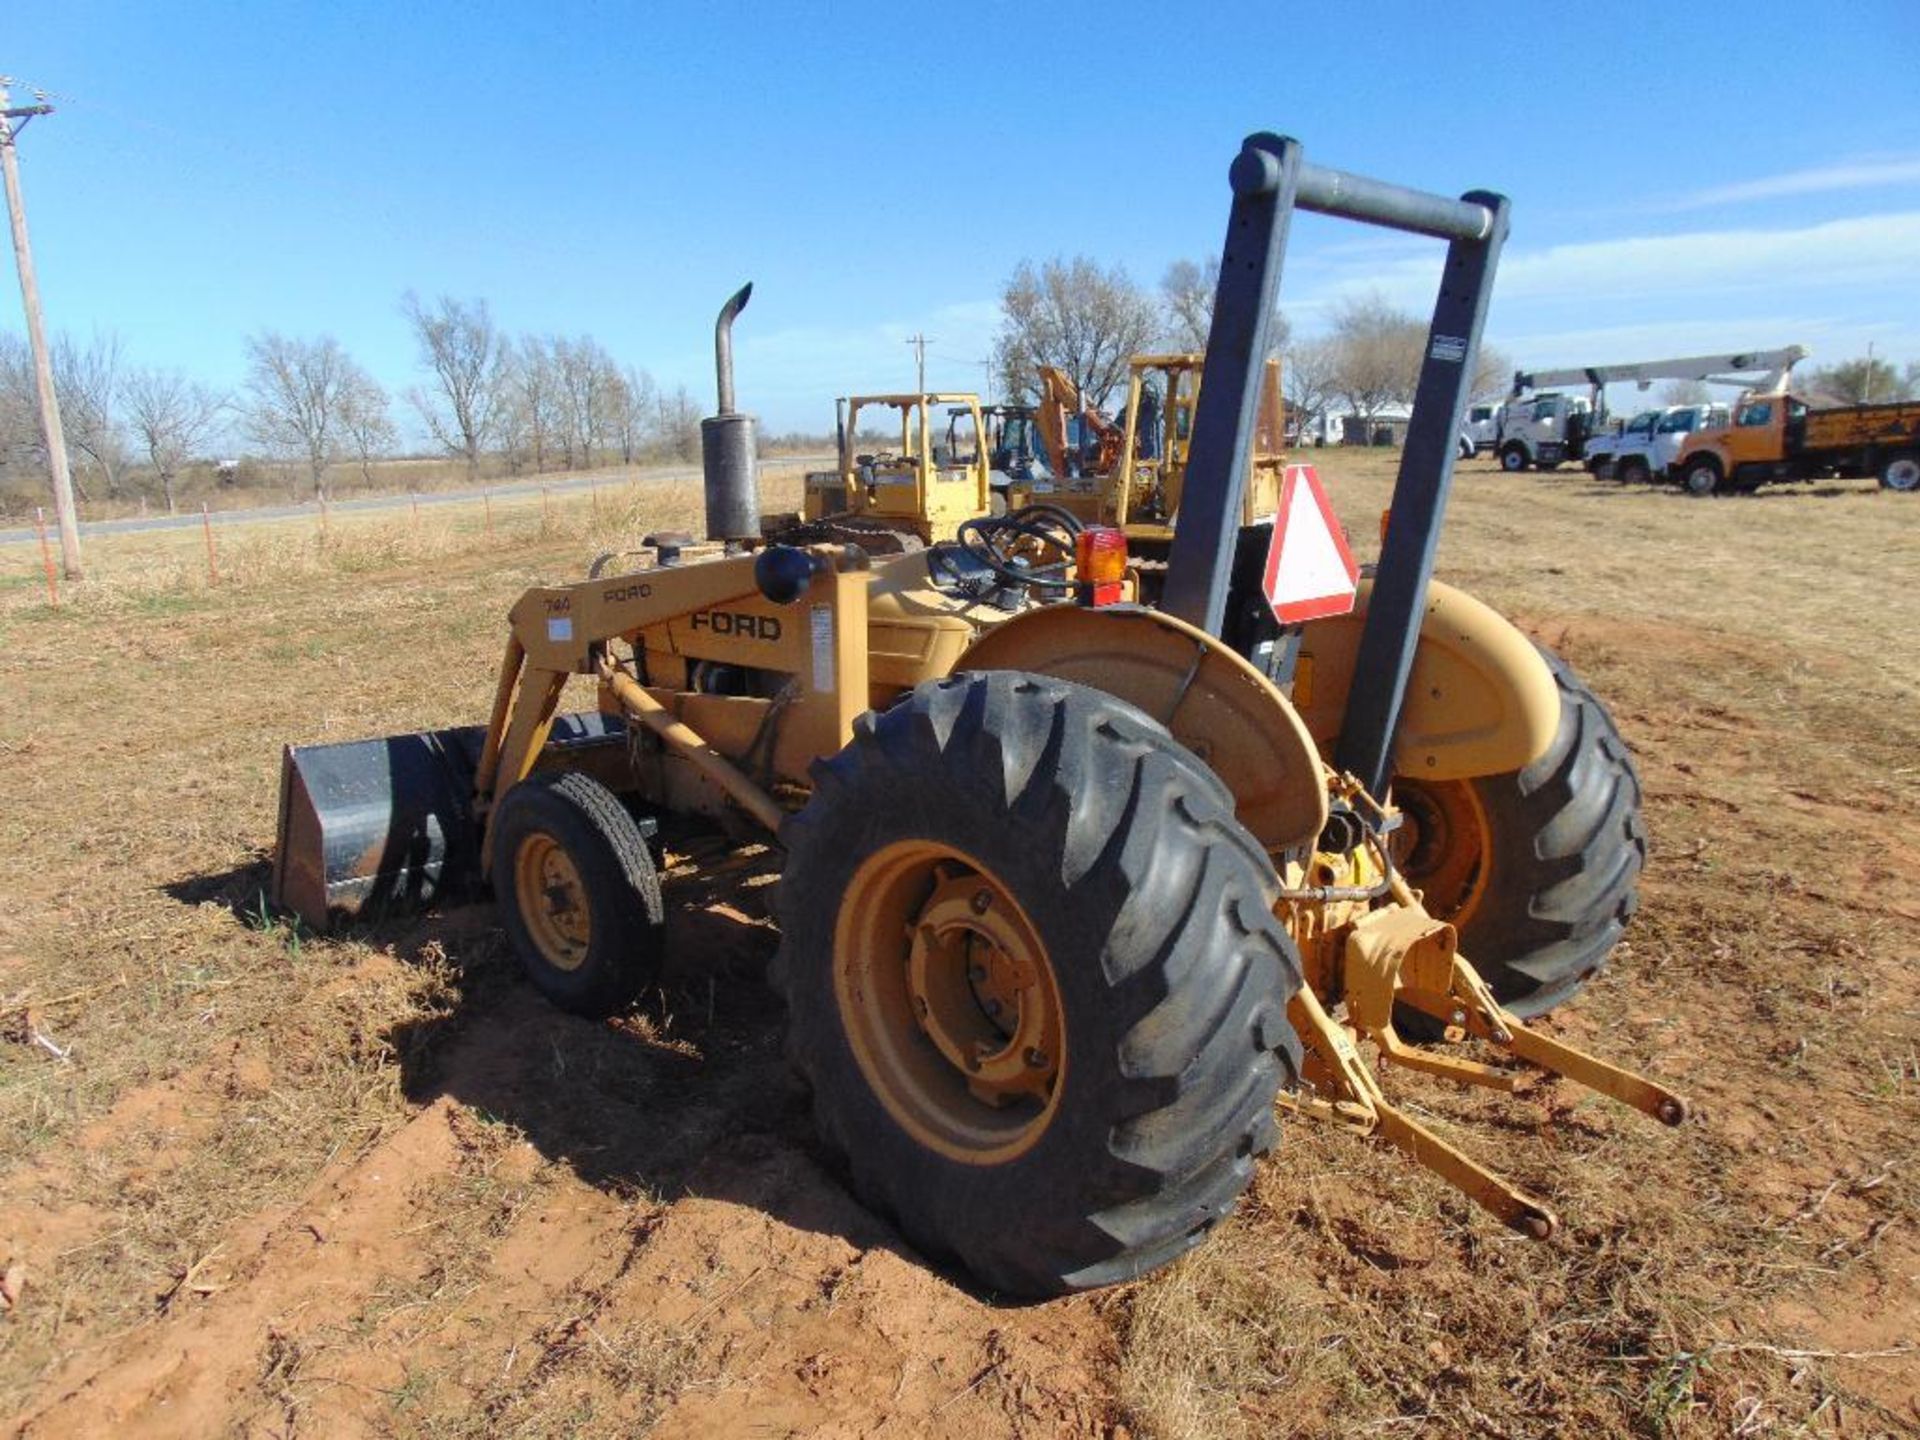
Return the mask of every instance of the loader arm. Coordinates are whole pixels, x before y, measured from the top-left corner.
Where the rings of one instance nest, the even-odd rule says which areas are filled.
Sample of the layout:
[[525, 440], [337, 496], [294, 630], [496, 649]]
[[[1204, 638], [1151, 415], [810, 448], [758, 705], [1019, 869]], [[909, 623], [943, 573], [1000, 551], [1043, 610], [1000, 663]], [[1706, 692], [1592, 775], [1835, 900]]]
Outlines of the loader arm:
[[[763, 828], [776, 831], [784, 814], [765, 784], [750, 777], [738, 762], [752, 741], [777, 723], [780, 745], [789, 753], [829, 754], [843, 746], [870, 697], [866, 557], [848, 548], [824, 546], [658, 563], [628, 574], [526, 591], [509, 613], [510, 632], [474, 784], [473, 812], [482, 825], [482, 867], [490, 863], [493, 813], [502, 797], [532, 772], [546, 744], [568, 677], [589, 676], [598, 681], [600, 708], [645, 728], [659, 744]], [[700, 664], [745, 666], [788, 678], [783, 701], [748, 701], [761, 723], [722, 740], [710, 738], [687, 720], [703, 697], [692, 680]]]

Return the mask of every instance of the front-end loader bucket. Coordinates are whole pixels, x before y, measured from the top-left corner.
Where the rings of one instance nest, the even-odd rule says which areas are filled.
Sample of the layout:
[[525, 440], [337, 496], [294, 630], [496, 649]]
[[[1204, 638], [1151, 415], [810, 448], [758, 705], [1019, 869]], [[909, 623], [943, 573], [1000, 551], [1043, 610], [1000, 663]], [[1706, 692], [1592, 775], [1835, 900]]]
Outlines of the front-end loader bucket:
[[[283, 758], [272, 900], [320, 932], [342, 918], [382, 916], [476, 894], [482, 887], [480, 829], [473, 812], [474, 777], [484, 741], [484, 727], [470, 726], [340, 743], [286, 747]], [[620, 718], [589, 713], [557, 716], [538, 769], [557, 763], [580, 766], [588, 750], [604, 751], [612, 767], [624, 766], [627, 733]]]

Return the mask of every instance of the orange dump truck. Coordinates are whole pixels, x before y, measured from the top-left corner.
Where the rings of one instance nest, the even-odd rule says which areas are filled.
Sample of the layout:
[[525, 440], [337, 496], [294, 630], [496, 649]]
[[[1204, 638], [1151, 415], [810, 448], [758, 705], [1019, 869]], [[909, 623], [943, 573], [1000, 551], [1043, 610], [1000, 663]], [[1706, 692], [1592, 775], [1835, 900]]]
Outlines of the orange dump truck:
[[1789, 393], [1749, 395], [1736, 407], [1731, 425], [1695, 432], [1671, 465], [1668, 475], [1695, 495], [1755, 490], [1763, 483], [1823, 478], [1875, 476], [1888, 491], [1920, 491], [1920, 401], [1818, 408]]

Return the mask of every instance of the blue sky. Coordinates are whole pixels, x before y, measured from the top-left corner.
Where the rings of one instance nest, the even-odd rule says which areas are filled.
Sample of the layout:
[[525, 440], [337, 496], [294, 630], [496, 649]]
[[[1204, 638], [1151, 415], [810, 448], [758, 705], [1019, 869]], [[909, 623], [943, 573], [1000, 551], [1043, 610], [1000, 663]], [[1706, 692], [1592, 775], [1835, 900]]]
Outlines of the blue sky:
[[[591, 334], [710, 409], [712, 313], [742, 279], [757, 285], [738, 332], [741, 398], [772, 430], [829, 428], [834, 394], [912, 386], [911, 332], [930, 334], [929, 382], [978, 389], [1005, 276], [1021, 258], [1085, 253], [1154, 285], [1170, 260], [1218, 252], [1228, 197], [1225, 170], [1244, 133], [1268, 128], [1299, 136], [1315, 161], [1445, 192], [1500, 189], [1515, 205], [1488, 337], [1520, 364], [1541, 367], [1805, 343], [1820, 364], [1864, 352], [1920, 360], [1920, 2], [1552, 7], [1265, 4], [945, 7], [544, 4], [114, 5], [68, 0], [11, 9], [0, 59], [20, 102], [41, 86], [61, 109], [22, 135], [23, 172], [48, 324], [74, 333], [118, 329], [132, 358], [236, 385], [248, 332], [331, 333], [396, 392], [418, 378], [398, 302], [404, 290], [485, 297], [507, 329]], [[1439, 246], [1306, 217], [1297, 222], [1281, 302], [1304, 333], [1343, 291], [1376, 287], [1412, 309], [1428, 306]], [[0, 327], [20, 328], [17, 288], [3, 286]]]

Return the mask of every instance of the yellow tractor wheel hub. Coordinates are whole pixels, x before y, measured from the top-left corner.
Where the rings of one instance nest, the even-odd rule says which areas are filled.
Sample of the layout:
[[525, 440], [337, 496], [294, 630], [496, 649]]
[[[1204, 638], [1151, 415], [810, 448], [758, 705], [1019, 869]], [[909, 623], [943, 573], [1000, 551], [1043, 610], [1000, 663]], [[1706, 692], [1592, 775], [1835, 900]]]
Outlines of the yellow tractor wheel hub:
[[835, 991], [845, 1032], [865, 1078], [892, 1117], [926, 1146], [962, 1163], [995, 1164], [1014, 1158], [1036, 1143], [1057, 1110], [1065, 1068], [1065, 1019], [1053, 966], [1035, 928], [1002, 882], [957, 850], [929, 841], [902, 841], [879, 850], [856, 871], [843, 902], [837, 933]]
[[584, 882], [572, 858], [558, 842], [548, 835], [533, 832], [522, 840], [515, 857], [514, 870], [517, 907], [531, 939], [547, 962], [559, 970], [574, 971], [585, 963], [592, 936], [591, 914]]

